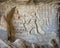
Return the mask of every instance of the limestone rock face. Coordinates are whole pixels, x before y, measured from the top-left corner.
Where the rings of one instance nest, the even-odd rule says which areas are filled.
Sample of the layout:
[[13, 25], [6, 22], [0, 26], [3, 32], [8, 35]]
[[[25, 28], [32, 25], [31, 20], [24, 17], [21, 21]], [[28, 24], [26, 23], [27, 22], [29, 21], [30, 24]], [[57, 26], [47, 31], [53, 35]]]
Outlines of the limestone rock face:
[[[57, 34], [56, 34], [58, 30], [57, 17], [56, 15], [57, 11], [57, 5], [55, 4], [50, 5], [52, 4], [43, 4], [43, 3], [36, 5], [32, 4], [34, 5], [20, 5], [15, 3], [9, 2], [5, 2], [7, 3], [2, 3], [0, 6], [1, 6], [1, 10], [0, 11], [5, 13], [4, 14], [4, 15], [1, 15], [4, 16], [5, 14], [6, 17], [6, 15], [10, 10], [11, 8], [16, 6], [16, 8], [13, 19], [13, 23], [16, 30], [16, 38], [21, 38], [27, 41], [27, 42], [34, 43], [39, 43], [37, 44], [44, 43], [50, 43], [48, 42], [52, 40], [50, 39], [57, 39], [56, 35], [57, 37]], [[4, 22], [3, 21], [3, 23], [4, 23]], [[6, 24], [5, 23], [5, 25], [6, 25]], [[6, 26], [6, 28], [7, 28], [7, 27]]]
[[0, 48], [8, 48], [9, 47], [4, 41], [0, 39]]
[[[58, 34], [56, 34], [58, 29], [57, 20], [57, 15], [56, 17], [57, 9], [54, 9], [57, 7], [52, 7], [55, 5], [50, 5], [52, 6], [45, 4], [47, 5], [41, 4], [36, 6], [32, 5], [28, 6], [23, 5], [19, 7], [17, 7], [17, 11], [15, 12], [14, 17], [16, 19], [12, 20], [15, 22], [13, 23], [16, 28], [17, 32], [16, 34], [17, 38], [23, 38], [24, 39], [29, 42], [34, 43], [38, 43], [41, 42], [39, 43], [43, 42], [47, 42], [48, 40], [48, 43], [51, 39], [55, 38], [53, 39], [56, 39], [56, 35]], [[18, 10], [18, 14], [17, 12]], [[17, 16], [17, 17], [16, 18], [16, 16]], [[53, 34], [54, 34], [54, 35], [53, 36]], [[19, 36], [20, 37], [18, 37], [18, 36]], [[34, 41], [33, 42], [33, 40], [34, 40]]]
[[16, 39], [15, 42], [12, 43], [14, 47], [15, 46], [17, 48], [33, 48], [34, 43], [33, 46], [31, 43], [24, 41], [26, 40], [20, 39]]
[[8, 32], [2, 29], [0, 29], [0, 39], [4, 40], [4, 41], [8, 40]]

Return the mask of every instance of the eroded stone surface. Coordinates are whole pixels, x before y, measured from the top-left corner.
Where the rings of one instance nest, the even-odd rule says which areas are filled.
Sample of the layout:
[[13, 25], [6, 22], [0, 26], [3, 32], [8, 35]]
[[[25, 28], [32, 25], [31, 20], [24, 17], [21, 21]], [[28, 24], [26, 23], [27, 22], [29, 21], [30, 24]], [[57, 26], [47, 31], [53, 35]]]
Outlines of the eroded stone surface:
[[9, 45], [4, 42], [4, 41], [0, 39], [0, 48], [9, 48]]
[[0, 39], [4, 40], [4, 41], [8, 40], [8, 32], [2, 29], [0, 29]]
[[[57, 33], [56, 35], [58, 29], [57, 20], [57, 15], [56, 17], [57, 9], [56, 10], [57, 6], [55, 4], [49, 5], [51, 4], [44, 4], [42, 3], [38, 5], [18, 5], [14, 3], [10, 2], [11, 3], [6, 2], [8, 3], [2, 3], [1, 6], [2, 13], [3, 11], [6, 17], [6, 15], [12, 7], [16, 6], [16, 9], [13, 20], [14, 27], [15, 27], [17, 32], [16, 33], [16, 38], [21, 38], [31, 43], [39, 43], [37, 44], [44, 42], [42, 43], [47, 43], [48, 42], [52, 39], [55, 38], [53, 39], [58, 39], [56, 37]], [[3, 8], [3, 9], [2, 10], [2, 8]], [[4, 16], [4, 15], [3, 14], [3, 16]], [[4, 23], [4, 22], [3, 21], [3, 23]], [[54, 35], [53, 36], [53, 34], [54, 34]]]

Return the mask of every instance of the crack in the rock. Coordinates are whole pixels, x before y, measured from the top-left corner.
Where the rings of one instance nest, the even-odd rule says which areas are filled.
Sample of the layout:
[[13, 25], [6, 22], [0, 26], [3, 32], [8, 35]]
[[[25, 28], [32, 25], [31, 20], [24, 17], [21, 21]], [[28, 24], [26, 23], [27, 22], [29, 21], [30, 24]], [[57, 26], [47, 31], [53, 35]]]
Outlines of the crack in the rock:
[[31, 29], [29, 32], [31, 35], [31, 31], [32, 31], [34, 27], [32, 28]]
[[30, 19], [27, 24], [29, 24], [31, 21], [31, 19]]

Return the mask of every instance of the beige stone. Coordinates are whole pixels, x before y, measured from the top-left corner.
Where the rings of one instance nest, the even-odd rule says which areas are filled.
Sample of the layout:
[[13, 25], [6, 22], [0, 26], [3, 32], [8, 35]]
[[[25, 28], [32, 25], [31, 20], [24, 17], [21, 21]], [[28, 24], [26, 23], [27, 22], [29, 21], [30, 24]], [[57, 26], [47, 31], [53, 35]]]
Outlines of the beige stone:
[[[57, 33], [58, 26], [57, 25], [57, 16], [56, 18], [57, 8], [58, 6], [56, 4], [52, 4], [51, 6], [51, 4], [47, 4], [41, 3], [37, 5], [32, 5], [34, 4], [30, 5], [22, 5], [14, 3], [8, 2], [9, 3], [5, 3], [1, 4], [2, 7], [1, 6], [1, 10], [3, 8], [5, 10], [3, 10], [5, 14], [6, 15], [12, 7], [16, 6], [16, 11], [19, 11], [17, 12], [19, 13], [15, 12], [14, 17], [15, 17], [13, 21], [13, 23], [17, 32], [16, 33], [16, 38], [22, 38], [31, 43], [36, 43], [45, 42], [43, 43], [47, 42], [46, 43], [50, 41], [50, 39], [55, 38], [53, 39], [57, 39], [56, 34], [57, 36], [56, 32]], [[18, 20], [18, 15], [20, 17]], [[8, 5], [8, 9], [7, 7]], [[2, 5], [3, 5], [4, 6], [2, 6]], [[17, 17], [16, 18], [16, 16], [17, 16]], [[6, 24], [5, 23], [5, 25], [6, 25]], [[53, 36], [53, 34], [54, 34], [54, 35]], [[33, 40], [34, 40], [34, 41], [33, 42]]]

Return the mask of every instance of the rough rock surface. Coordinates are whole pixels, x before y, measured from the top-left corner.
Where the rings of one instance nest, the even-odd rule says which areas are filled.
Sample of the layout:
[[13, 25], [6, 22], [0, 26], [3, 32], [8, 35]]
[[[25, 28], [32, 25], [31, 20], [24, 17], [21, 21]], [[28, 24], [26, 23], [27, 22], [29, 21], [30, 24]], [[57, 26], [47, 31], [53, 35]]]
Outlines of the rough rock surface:
[[[5, 3], [6, 2], [0, 4], [0, 8], [1, 6], [0, 11], [2, 16], [6, 16], [8, 12], [9, 12], [12, 7], [16, 6], [16, 10], [13, 18], [13, 23], [15, 28], [17, 32], [16, 33], [16, 38], [21, 38], [31, 43], [39, 43], [37, 44], [44, 43], [49, 43], [50, 40], [51, 42], [51, 39], [57, 39], [57, 34], [56, 34], [58, 31], [57, 16], [56, 17], [57, 11], [57, 5], [56, 4], [52, 4], [51, 6], [51, 4], [47, 4], [41, 3], [37, 5], [31, 4], [33, 5], [21, 5], [11, 2], [7, 2]], [[5, 21], [4, 20], [2, 24], [2, 20], [1, 22], [2, 28], [5, 28], [6, 30], [6, 23], [4, 24]]]
[[0, 48], [9, 48], [8, 44], [7, 44], [2, 40], [0, 38]]
[[2, 29], [0, 29], [0, 39], [4, 40], [4, 41], [8, 40], [8, 35], [7, 31], [6, 31]]

